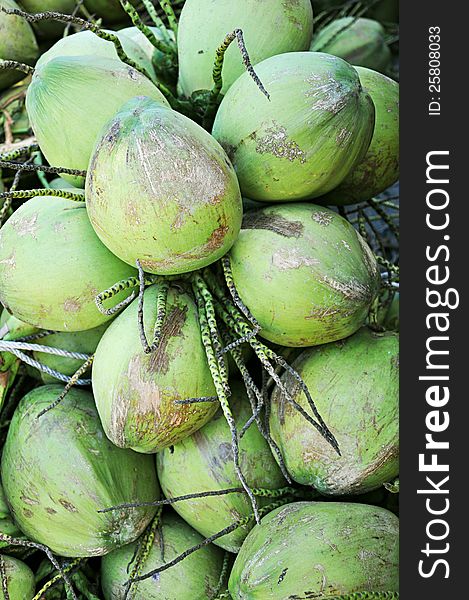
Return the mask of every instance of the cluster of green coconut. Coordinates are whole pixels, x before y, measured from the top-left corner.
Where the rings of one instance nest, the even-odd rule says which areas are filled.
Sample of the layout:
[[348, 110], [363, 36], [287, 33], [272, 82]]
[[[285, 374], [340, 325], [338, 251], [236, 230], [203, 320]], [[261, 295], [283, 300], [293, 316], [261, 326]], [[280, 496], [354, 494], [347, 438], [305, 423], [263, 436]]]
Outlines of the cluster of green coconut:
[[0, 442], [0, 599], [19, 600], [287, 599], [294, 598], [385, 600], [398, 597], [398, 520], [392, 492], [398, 490], [398, 269], [368, 236], [390, 205], [376, 198], [398, 180], [398, 83], [387, 75], [393, 73], [387, 19], [371, 12], [381, 3], [327, 2], [304, 0], [189, 0], [184, 2], [112, 0], [0, 0], [0, 89], [9, 117], [4, 143], [0, 147], [0, 169], [10, 175], [0, 193]]

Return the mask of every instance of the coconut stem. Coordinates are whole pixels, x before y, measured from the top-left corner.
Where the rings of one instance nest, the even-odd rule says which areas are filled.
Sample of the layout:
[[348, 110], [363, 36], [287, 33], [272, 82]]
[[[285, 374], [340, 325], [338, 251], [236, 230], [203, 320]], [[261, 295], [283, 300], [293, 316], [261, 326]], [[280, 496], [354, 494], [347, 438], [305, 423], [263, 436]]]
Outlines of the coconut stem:
[[210, 597], [211, 599], [216, 600], [219, 596], [223, 588], [226, 588], [226, 583], [228, 570], [230, 559], [230, 554], [225, 550], [222, 567], [217, 585]]
[[[47, 590], [57, 583], [62, 579], [62, 574], [58, 573], [43, 585], [39, 592], [31, 599], [34, 600], [42, 600]], [[66, 566], [62, 568], [64, 573], [69, 573], [73, 570], [78, 566], [84, 563], [88, 559], [84, 558], [76, 558]]]
[[35, 151], [39, 150], [39, 147], [37, 143], [33, 143], [28, 145], [19, 147], [6, 153], [0, 154], [0, 160], [8, 161], [12, 161], [20, 158], [25, 155], [30, 154]]
[[241, 440], [244, 435], [252, 423], [255, 421], [259, 431], [269, 445], [272, 452], [277, 458], [278, 463], [283, 475], [288, 483], [292, 483], [291, 479], [287, 471], [282, 455], [278, 446], [272, 438], [270, 434], [269, 428], [264, 426], [260, 417], [261, 411], [265, 404], [265, 399], [263, 395], [255, 384], [248, 370], [242, 355], [242, 350], [238, 347], [231, 351], [232, 358], [241, 374], [248, 398], [251, 405], [252, 415], [242, 428], [239, 437]]
[[48, 547], [39, 543], [33, 542], [29, 540], [16, 538], [0, 532], [0, 541], [1, 541], [14, 546], [19, 546], [27, 548], [32, 548], [44, 552], [54, 567], [59, 573], [60, 576], [64, 581], [72, 596], [73, 600], [78, 600], [68, 574], [65, 571], [61, 566]]
[[225, 282], [236, 306], [238, 307], [247, 319], [254, 327], [256, 334], [260, 331], [259, 323], [242, 301], [239, 295], [236, 287], [234, 281], [231, 266], [231, 262], [229, 256], [224, 256], [221, 260]]
[[380, 203], [373, 199], [369, 199], [368, 202], [369, 206], [376, 212], [387, 225], [392, 232], [398, 241], [399, 239], [399, 230], [391, 217], [383, 209]]
[[[131, 594], [132, 580], [136, 577], [140, 575], [153, 545], [157, 531], [160, 529], [161, 525], [162, 508], [157, 511], [157, 512], [154, 518], [141, 538], [140, 538], [136, 553], [127, 567], [127, 572], [130, 572], [130, 580], [126, 583], [124, 595], [124, 600], [131, 600], [135, 594]], [[132, 563], [135, 563], [131, 570], [130, 570]], [[162, 544], [162, 539], [160, 534], [160, 542]]]
[[138, 311], [138, 326], [140, 338], [144, 352], [148, 354], [156, 351], [159, 345], [166, 316], [167, 297], [169, 288], [169, 281], [161, 279], [160, 288], [157, 297], [157, 314], [154, 327], [153, 340], [150, 346], [147, 340], [144, 325], [144, 294], [146, 283], [146, 277], [140, 262], [137, 258], [136, 265], [138, 270], [139, 278]]
[[[114, 297], [121, 291], [139, 286], [139, 278], [135, 277], [130, 277], [126, 279], [118, 282], [109, 288], [99, 293], [95, 298], [95, 302], [98, 309], [101, 313], [107, 316], [112, 316], [131, 303], [137, 296], [136, 292], [134, 292], [115, 306], [107, 310], [103, 305], [103, 302]], [[150, 285], [156, 281], [156, 276], [145, 275], [145, 285]]]
[[158, 15], [156, 10], [151, 0], [143, 0], [143, 4], [146, 10], [152, 21], [156, 27], [164, 32], [165, 30], [164, 24], [162, 20]]
[[58, 174], [66, 174], [79, 176], [86, 177], [86, 171], [84, 170], [71, 169], [64, 167], [55, 167], [36, 164], [30, 164], [13, 162], [0, 159], [0, 168], [6, 168], [14, 170], [33, 171], [40, 171], [45, 173]]
[[172, 7], [170, 0], [159, 0], [159, 3], [166, 16], [168, 20], [169, 26], [174, 33], [176, 41], [177, 39], [178, 27], [178, 23], [177, 18]]
[[175, 56], [175, 51], [170, 45], [165, 43], [158, 39], [148, 26], [142, 21], [137, 11], [129, 0], [119, 0], [122, 7], [129, 16], [133, 24], [149, 41], [156, 49], [165, 54]]
[[[134, 582], [138, 581], [142, 581], [166, 570], [177, 564], [193, 553], [237, 529], [245, 526], [255, 519], [254, 513], [251, 514], [243, 518], [233, 522], [232, 524], [215, 534], [203, 540], [203, 541], [184, 552], [171, 561], [145, 574], [133, 579]], [[275, 509], [287, 503], [291, 500], [291, 497], [286, 497], [259, 509], [259, 516], [261, 517]]]
[[216, 51], [216, 56], [212, 72], [213, 86], [209, 95], [206, 108], [203, 119], [205, 126], [209, 124], [214, 114], [219, 103], [219, 97], [223, 86], [222, 71], [226, 52], [231, 43], [236, 39], [241, 55], [244, 66], [246, 70], [262, 93], [270, 100], [270, 96], [253, 68], [250, 58], [245, 45], [242, 29], [236, 29], [227, 35]]
[[0, 571], [2, 587], [3, 595], [4, 600], [10, 600], [10, 598], [8, 588], [8, 583], [5, 563], [3, 555], [0, 555]]
[[0, 199], [4, 198], [19, 199], [30, 199], [36, 197], [52, 196], [70, 200], [77, 202], [85, 202], [84, 194], [79, 194], [65, 190], [53, 189], [33, 189], [31, 190], [18, 190], [0, 193]]
[[12, 60], [6, 60], [0, 59], [0, 69], [9, 70], [9, 69], [21, 71], [27, 75], [34, 73], [34, 69], [32, 66]]
[[[337, 441], [324, 422], [321, 417], [319, 422], [313, 419], [292, 397], [286, 388], [270, 362], [270, 358], [278, 362], [279, 357], [271, 350], [255, 338], [251, 336], [249, 343], [260, 361], [263, 367], [273, 379], [287, 401], [294, 406], [297, 411], [325, 438], [340, 456], [340, 452]], [[246, 335], [248, 326], [239, 313], [234, 305], [222, 296], [215, 305], [218, 313], [229, 329], [236, 332], [240, 336]], [[308, 401], [314, 405], [314, 413], [316, 416], [317, 410], [309, 396]]]
[[173, 404], [178, 405], [187, 405], [199, 403], [214, 402], [218, 402], [218, 397], [216, 396], [206, 396], [204, 397], [188, 398], [180, 400], [174, 400]]
[[40, 412], [36, 418], [38, 419], [51, 410], [57, 406], [65, 397], [70, 390], [77, 382], [80, 378], [91, 366], [93, 362], [94, 358], [94, 354], [88, 358], [72, 376], [66, 384], [63, 390], [54, 402], [53, 402]]
[[216, 326], [216, 320], [212, 297], [202, 277], [196, 272], [192, 277], [192, 286], [197, 305], [202, 340], [206, 353], [207, 359], [212, 377], [222, 410], [231, 433], [231, 443], [233, 454], [235, 470], [242, 485], [250, 499], [257, 522], [259, 518], [257, 502], [241, 470], [239, 463], [239, 453], [238, 434], [228, 399], [230, 393], [226, 365], [217, 358], [216, 349], [221, 347]]

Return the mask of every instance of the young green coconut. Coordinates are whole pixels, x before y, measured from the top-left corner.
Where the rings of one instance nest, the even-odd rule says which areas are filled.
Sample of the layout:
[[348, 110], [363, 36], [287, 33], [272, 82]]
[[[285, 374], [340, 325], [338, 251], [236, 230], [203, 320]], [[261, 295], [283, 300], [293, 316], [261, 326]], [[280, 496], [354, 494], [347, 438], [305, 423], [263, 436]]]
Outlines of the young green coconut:
[[270, 201], [288, 201], [314, 198], [324, 194], [337, 186], [365, 155], [372, 137], [374, 122], [374, 107], [370, 96], [363, 90], [357, 73], [353, 67], [341, 59], [327, 54], [308, 52], [291, 52], [269, 58], [256, 65], [256, 73], [270, 94], [270, 101], [260, 93], [247, 74], [241, 75], [223, 98], [215, 118], [212, 134], [225, 149], [235, 168], [243, 195], [255, 200]]
[[158, 495], [158, 485], [152, 459], [128, 450], [119, 449], [107, 440], [99, 421], [92, 395], [84, 391], [72, 389], [58, 406], [42, 414], [62, 391], [62, 386], [50, 385], [35, 389], [23, 398], [14, 414], [3, 451], [1, 467], [4, 491], [16, 523], [29, 538], [46, 545], [54, 552], [63, 556], [73, 557], [102, 555], [133, 541], [140, 535], [154, 516], [156, 510], [152, 506], [106, 514], [97, 512], [103, 507], [128, 502], [153, 501]]
[[[190, 294], [179, 286], [164, 281], [146, 289], [144, 296], [144, 327], [148, 339], [157, 326], [159, 345], [152, 353], [145, 353], [137, 326], [137, 316], [142, 307], [137, 299], [111, 324], [98, 345], [93, 365], [92, 378], [94, 396], [103, 427], [109, 439], [118, 446], [146, 453], [156, 452], [178, 442], [204, 425], [214, 414], [218, 406], [215, 390], [201, 338], [196, 306]], [[207, 398], [214, 401], [184, 404], [177, 403], [192, 398]]]
[[280, 345], [297, 347], [317, 345], [347, 337], [361, 327], [379, 290], [380, 278], [376, 261], [369, 247], [349, 222], [331, 210], [311, 204], [289, 203], [246, 213], [240, 235], [229, 253], [233, 281], [240, 298], [258, 322], [261, 336]]
[[114, 254], [134, 267], [138, 259], [146, 272], [163, 275], [181, 274], [207, 266], [226, 254], [238, 235], [242, 217], [242, 201], [235, 172], [224, 151], [213, 137], [190, 119], [146, 97], [139, 97], [128, 101], [106, 125], [97, 141], [90, 163], [86, 183], [86, 202], [89, 218], [99, 238]]
[[399, 522], [397, 517], [385, 509], [362, 504], [327, 502], [295, 502], [271, 511], [248, 535], [235, 561], [229, 580], [229, 590], [233, 600], [284, 600], [288, 598], [313, 598], [320, 600], [338, 597], [372, 599], [398, 598], [399, 580]]
[[[98, 239], [89, 222], [81, 194], [74, 192], [55, 191], [60, 197], [56, 197], [53, 190], [31, 190], [44, 197], [32, 198], [17, 209], [0, 231], [0, 301], [14, 316], [36, 327], [61, 331], [76, 331], [94, 328], [107, 321], [111, 318], [97, 310], [94, 300], [97, 293], [118, 280], [132, 275], [135, 271], [112, 254]], [[120, 294], [121, 301], [129, 294], [123, 290]], [[28, 196], [28, 192], [19, 191], [19, 197]], [[44, 284], [45, 276], [48, 284]]]
[[376, 117], [372, 140], [366, 154], [361, 162], [352, 169], [339, 186], [323, 197], [320, 201], [327, 204], [346, 205], [368, 200], [384, 191], [398, 180], [399, 174], [399, 84], [393, 80], [375, 71], [361, 67], [356, 67], [362, 86], [370, 95], [375, 106]]
[[323, 28], [311, 43], [310, 50], [314, 52], [323, 52], [340, 57], [352, 64], [380, 71], [387, 71], [391, 61], [391, 52], [385, 40], [385, 30], [379, 22], [366, 18], [344, 17], [335, 20]]
[[[20, 17], [14, 15], [10, 15], [0, 10], [0, 90], [7, 88], [16, 82], [22, 79], [25, 75], [19, 71], [2, 67], [2, 61], [13, 61], [28, 65], [33, 65], [39, 54], [39, 50], [35, 36], [31, 26]], [[8, 9], [19, 9], [18, 4], [13, 0], [2, 0], [1, 7]]]
[[15, 558], [0, 554], [0, 600], [29, 600], [34, 597], [35, 589], [35, 579], [33, 571], [23, 562]]
[[[81, 31], [60, 39], [46, 52], [41, 55], [36, 64], [36, 68], [45, 64], [56, 57], [91, 56], [120, 60], [116, 48], [112, 41], [101, 38], [91, 31]], [[115, 35], [119, 40], [125, 53], [133, 60], [151, 74], [153, 74], [153, 66], [145, 51], [134, 41], [120, 31], [102, 30], [106, 33]]]
[[[327, 415], [327, 423], [338, 442], [341, 452], [340, 457], [330, 449], [320, 436], [303, 422], [284, 400], [281, 393], [275, 387], [271, 398], [270, 429], [272, 437], [280, 449], [286, 468], [292, 479], [301, 484], [312, 486], [324, 495], [347, 495], [362, 494], [378, 488], [398, 475], [399, 471], [399, 337], [393, 333], [375, 333], [365, 327], [352, 336], [342, 341], [305, 350], [292, 364], [307, 386], [321, 414]], [[307, 406], [301, 398], [302, 390], [290, 375], [284, 374], [283, 382], [297, 402]]]
[[[31, 124], [41, 149], [50, 164], [60, 164], [71, 169], [86, 170], [88, 166], [97, 135], [105, 124], [128, 99], [143, 94], [150, 97], [159, 105], [168, 105], [161, 93], [150, 80], [134, 68], [118, 60], [96, 56], [58, 56], [37, 67], [35, 71], [26, 96], [26, 105]], [[78, 187], [84, 185], [83, 177], [64, 174], [63, 177]]]
[[[268, 57], [287, 52], [306, 50], [309, 46], [313, 29], [313, 15], [310, 0], [238, 0], [234, 2], [230, 0], [186, 0], [181, 13], [178, 31], [179, 83], [182, 93], [187, 97], [202, 90], [209, 90], [212, 86], [212, 71], [215, 54], [228, 32], [238, 29], [242, 30], [253, 66]], [[226, 92], [233, 83], [245, 70], [242, 58], [238, 50], [234, 47], [227, 50], [223, 70], [223, 83], [222, 94]]]
[[[212, 420], [196, 432], [173, 446], [158, 453], [156, 458], [158, 476], [164, 495], [169, 499], [199, 492], [239, 488], [239, 479], [234, 465], [230, 430], [223, 415], [220, 410]], [[250, 515], [252, 510], [251, 503], [241, 487], [240, 491], [220, 496], [207, 496], [174, 503], [173, 507], [185, 521], [207, 538], [237, 520]], [[276, 463], [268, 444], [254, 424], [245, 431], [239, 443], [239, 466], [250, 488], [262, 488], [272, 490], [284, 487], [287, 483]], [[239, 431], [250, 418], [252, 413], [243, 384], [233, 380], [230, 384], [232, 393], [229, 403]], [[253, 522], [248, 525], [216, 540], [215, 544], [231, 552], [238, 552]], [[259, 497], [259, 506], [264, 506], [270, 501], [266, 498]], [[181, 477], [182, 472], [191, 473], [186, 477]]]
[[152, 538], [147, 541], [147, 548], [145, 560], [139, 564], [137, 560], [137, 544], [133, 543], [114, 551], [103, 558], [101, 568], [101, 584], [105, 600], [126, 600], [128, 591], [132, 600], [179, 600], [186, 598], [193, 600], [204, 600], [217, 598], [220, 577], [223, 572], [223, 552], [212, 544], [205, 546], [182, 562], [158, 576], [153, 577], [135, 583], [128, 588], [127, 584], [133, 573], [138, 574], [157, 568], [203, 540], [201, 536], [184, 521], [172, 512], [164, 512], [162, 517], [160, 527], [154, 529]]

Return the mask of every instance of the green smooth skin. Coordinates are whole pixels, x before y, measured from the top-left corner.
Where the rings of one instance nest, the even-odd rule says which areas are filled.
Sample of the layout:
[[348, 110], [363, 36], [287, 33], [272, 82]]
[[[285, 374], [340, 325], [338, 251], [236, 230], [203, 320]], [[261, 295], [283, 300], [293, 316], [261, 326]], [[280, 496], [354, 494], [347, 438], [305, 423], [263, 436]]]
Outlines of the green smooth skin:
[[363, 157], [370, 143], [374, 124], [374, 108], [370, 96], [362, 90], [357, 73], [352, 66], [341, 59], [327, 54], [307, 52], [297, 52], [274, 56], [256, 66], [256, 72], [270, 95], [270, 102], [260, 91], [246, 72], [232, 86], [220, 104], [214, 123], [212, 133], [225, 149], [233, 164], [239, 180], [242, 194], [253, 200], [274, 201], [286, 201], [315, 198], [336, 187]]
[[[168, 104], [155, 85], [139, 72], [119, 61], [97, 56], [63, 56], [54, 58], [36, 69], [26, 95], [26, 105], [31, 124], [42, 151], [50, 164], [75, 169], [87, 170], [92, 151], [98, 134], [104, 125], [119, 109], [129, 99], [142, 94], [149, 96], [162, 105]], [[84, 187], [84, 178], [64, 175], [64, 179], [79, 187]]]
[[399, 591], [399, 519], [386, 509], [362, 504], [327, 502], [295, 502], [272, 511], [250, 532], [237, 557], [229, 579], [229, 590], [233, 600], [284, 600], [288, 598], [313, 598], [320, 600], [354, 592], [367, 591]]
[[325, 196], [320, 200], [328, 204], [345, 205], [367, 200], [381, 193], [398, 180], [399, 176], [399, 84], [393, 80], [375, 71], [361, 67], [356, 67], [363, 87], [370, 95], [375, 106], [376, 114], [375, 125], [371, 143], [363, 160], [352, 170], [338, 187]]
[[101, 513], [97, 510], [125, 503], [154, 501], [159, 495], [156, 473], [152, 459], [127, 450], [119, 449], [107, 440], [99, 422], [92, 395], [85, 391], [73, 388], [59, 405], [38, 419], [38, 413], [56, 399], [64, 387], [57, 385], [49, 385], [35, 389], [24, 397], [14, 414], [3, 451], [1, 467], [4, 491], [16, 523], [29, 538], [49, 546], [53, 552], [66, 557], [100, 556], [135, 540], [143, 531], [155, 514], [156, 507], [144, 507]]
[[[133, 600], [180, 600], [186, 598], [192, 600], [206, 600], [213, 597], [222, 570], [223, 552], [212, 543], [189, 556], [181, 562], [156, 576], [135, 584], [130, 588]], [[203, 537], [172, 512], [164, 512], [162, 522], [162, 534], [164, 545], [164, 560], [161, 559], [160, 532], [156, 532], [155, 539], [147, 559], [142, 567], [142, 575], [172, 560], [185, 551], [203, 541]], [[103, 558], [101, 569], [101, 583], [105, 600], [125, 600], [125, 584], [129, 578], [127, 568], [134, 555], [136, 544], [134, 543], [115, 551]]]
[[[32, 14], [49, 11], [58, 12], [64, 14], [72, 14], [76, 6], [76, 0], [21, 0], [21, 5], [24, 10]], [[67, 25], [66, 23], [50, 21], [40, 21], [32, 26], [40, 37], [48, 39], [52, 39], [60, 37], [63, 33]], [[82, 16], [79, 12], [78, 16]]]
[[[6, 555], [1, 555], [5, 569], [6, 579], [6, 584], [9, 600], [29, 600], [34, 596], [35, 590], [35, 581], [34, 574], [30, 568], [21, 561]], [[5, 596], [2, 583], [0, 587], [0, 600], [4, 600]]]
[[[165, 497], [170, 498], [204, 491], [219, 490], [242, 486], [235, 471], [231, 446], [231, 435], [225, 418], [220, 409], [211, 421], [198, 431], [175, 445], [173, 450], [168, 448], [157, 454], [157, 467], [158, 477]], [[205, 537], [211, 536], [237, 520], [245, 517], [252, 513], [252, 507], [246, 493], [233, 493], [227, 495], [189, 500], [176, 503], [172, 506], [184, 520]], [[287, 484], [267, 444], [254, 423], [240, 441], [240, 467], [250, 487], [277, 489]], [[232, 392], [230, 404], [239, 431], [252, 414], [243, 384], [233, 380], [230, 384]], [[238, 552], [250, 528], [244, 527], [218, 539], [214, 543], [231, 552]], [[270, 499], [258, 498], [260, 506], [268, 504]]]
[[186, 117], [147, 98], [140, 97], [129, 101], [104, 128], [97, 142], [90, 164], [86, 182], [86, 204], [91, 223], [103, 243], [119, 258], [132, 265], [139, 259], [145, 271], [162, 275], [186, 273], [209, 265], [223, 256], [233, 244], [239, 232], [242, 215], [242, 201], [236, 176], [232, 166], [220, 145], [201, 127]]
[[[106, 58], [116, 60], [120, 60], [117, 54], [114, 44], [99, 37], [91, 31], [82, 31], [58, 40], [48, 51], [41, 55], [37, 62], [37, 66], [42, 66], [54, 58], [68, 56], [92, 56]], [[104, 30], [109, 33], [116, 35], [121, 43], [124, 50], [129, 57], [147, 70], [150, 75], [154, 75], [151, 59], [139, 45], [120, 31]]]
[[385, 30], [379, 22], [365, 18], [344, 17], [335, 20], [321, 30], [311, 43], [310, 51], [325, 52], [340, 57], [352, 64], [365, 67], [379, 71], [383, 71], [388, 68], [391, 60], [391, 52], [385, 41]]
[[[37, 340], [37, 344], [58, 348], [69, 351], [90, 354], [94, 353], [101, 338], [108, 326], [108, 322], [98, 327], [84, 331], [74, 332], [60, 332]], [[33, 357], [43, 364], [65, 375], [71, 376], [80, 368], [84, 361], [41, 352], [33, 352]], [[39, 372], [41, 378], [44, 383], [58, 383], [56, 379], [46, 373]], [[90, 373], [86, 372], [82, 377], [88, 378]]]
[[[103, 427], [109, 439], [119, 447], [130, 448], [138, 452], [153, 453], [178, 442], [204, 425], [215, 413], [218, 406], [216, 402], [176, 405], [175, 400], [216, 395], [202, 342], [195, 303], [190, 295], [174, 285], [168, 293], [167, 316], [158, 350], [150, 354], [144, 354], [138, 331], [137, 322], [137, 299], [115, 319], [103, 336], [97, 348], [92, 371], [92, 384], [96, 403]], [[144, 292], [144, 320], [147, 339], [151, 342], [156, 316], [156, 301], [159, 285], [153, 285]]]
[[[226, 35], [237, 29], [242, 29], [245, 44], [253, 66], [269, 57], [286, 52], [302, 51], [309, 48], [313, 30], [313, 15], [310, 0], [221, 0], [186, 0], [180, 17], [178, 33], [179, 81], [182, 93], [189, 97], [194, 91], [213, 88], [212, 72], [217, 48], [222, 44]], [[235, 80], [246, 71], [237, 42], [233, 41], [226, 53], [222, 72], [223, 80], [222, 93], [226, 93]]]
[[102, 18], [105, 23], [113, 23], [122, 21], [129, 18], [121, 6], [119, 0], [86, 0], [85, 5], [89, 12], [98, 17]]
[[326, 208], [304, 203], [276, 205], [246, 214], [240, 235], [230, 252], [234, 282], [240, 296], [261, 326], [260, 336], [283, 346], [300, 347], [317, 345], [344, 338], [353, 333], [364, 323], [371, 304], [377, 294], [380, 282], [378, 267], [370, 248], [352, 226], [336, 213]]
[[0, 339], [7, 341], [11, 341], [37, 333], [39, 329], [24, 322], [10, 314], [9, 314], [7, 310], [3, 310], [0, 316]]
[[[33, 65], [39, 54], [37, 42], [32, 28], [25, 20], [20, 17], [14, 15], [10, 15], [0, 12], [0, 59], [13, 60], [31, 65]], [[18, 70], [0, 70], [0, 90], [5, 89], [26, 76]], [[19, 9], [18, 4], [12, 0], [1, 0], [1, 6], [10, 9]]]
[[[270, 417], [271, 434], [281, 451], [287, 470], [296, 482], [313, 487], [323, 494], [336, 495], [362, 494], [378, 488], [398, 475], [399, 471], [399, 338], [395, 333], [377, 334], [366, 328], [343, 341], [305, 350], [292, 365], [304, 380], [322, 417], [337, 440], [341, 453], [340, 457], [324, 439], [284, 398], [276, 387], [272, 394], [272, 409]], [[294, 399], [308, 412], [308, 404], [306, 398], [290, 375], [281, 378]]]
[[[79, 331], [96, 327], [109, 320], [109, 316], [103, 315], [96, 307], [95, 296], [120, 280], [135, 275], [136, 271], [112, 255], [96, 236], [88, 220], [84, 203], [53, 197], [35, 197], [20, 206], [0, 230], [0, 300], [15, 317], [36, 327], [58, 331]], [[125, 298], [133, 290], [124, 290], [113, 299], [116, 303]]]

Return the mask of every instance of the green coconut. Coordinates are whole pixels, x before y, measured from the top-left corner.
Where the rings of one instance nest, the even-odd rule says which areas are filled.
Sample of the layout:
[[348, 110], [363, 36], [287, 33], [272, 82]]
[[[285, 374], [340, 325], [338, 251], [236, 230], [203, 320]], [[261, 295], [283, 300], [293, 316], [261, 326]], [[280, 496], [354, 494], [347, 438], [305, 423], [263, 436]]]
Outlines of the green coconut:
[[[199, 492], [240, 487], [240, 483], [234, 467], [230, 430], [221, 409], [210, 422], [191, 436], [157, 454], [157, 471], [161, 487], [166, 497], [170, 498]], [[211, 536], [234, 522], [251, 514], [252, 508], [251, 502], [245, 493], [235, 493], [226, 495], [189, 500], [175, 503], [173, 507], [185, 521], [205, 537]], [[287, 484], [267, 444], [254, 423], [247, 431], [239, 443], [240, 468], [249, 486], [257, 488], [277, 489]], [[239, 431], [252, 414], [243, 384], [233, 380], [230, 385], [232, 391], [230, 405]], [[246, 526], [216, 540], [214, 543], [231, 552], [238, 552], [249, 530]], [[268, 504], [270, 500], [259, 498], [260, 506]], [[181, 478], [181, 472], [187, 475]]]
[[[222, 569], [223, 559], [223, 551], [211, 544], [204, 547], [173, 567], [157, 575], [135, 584], [131, 588], [131, 597], [135, 600], [178, 600], [185, 598], [192, 600], [203, 600], [214, 597]], [[163, 513], [162, 530], [156, 532], [154, 541], [148, 556], [143, 565], [142, 574], [157, 568], [177, 557], [185, 551], [201, 542], [204, 538], [174, 513]], [[125, 592], [125, 585], [129, 578], [128, 565], [133, 563], [137, 544], [132, 543], [103, 557], [101, 569], [101, 583], [105, 600], [123, 600], [128, 597]], [[161, 556], [161, 541], [164, 545], [164, 561]]]
[[[89, 222], [84, 204], [61, 198], [45, 196], [31, 199], [17, 209], [0, 231], [0, 302], [17, 318], [36, 327], [61, 331], [77, 331], [94, 328], [109, 320], [109, 316], [103, 315], [96, 307], [95, 296], [120, 280], [134, 275], [136, 271], [115, 257], [99, 240]], [[128, 290], [119, 293], [116, 301], [122, 300], [129, 294]]]
[[[49, 11], [58, 12], [64, 14], [72, 14], [77, 5], [76, 0], [20, 0], [21, 5], [24, 10], [32, 14]], [[64, 30], [68, 25], [64, 23], [51, 21], [40, 21], [32, 25], [39, 37], [48, 39], [57, 38], [63, 35]]]
[[[90, 354], [94, 353], [101, 338], [108, 326], [108, 322], [98, 327], [92, 329], [76, 332], [60, 332], [38, 339], [37, 343], [42, 345], [78, 353]], [[84, 361], [79, 359], [75, 359], [41, 352], [33, 351], [33, 357], [44, 365], [65, 375], [71, 376], [80, 368]], [[41, 371], [40, 376], [44, 383], [57, 383], [57, 379]], [[84, 373], [82, 377], [89, 377], [88, 373]]]
[[119, 0], [85, 0], [85, 5], [88, 11], [96, 17], [101, 18], [106, 23], [113, 23], [120, 22], [128, 18], [126, 13], [122, 8]]
[[149, 502], [158, 498], [158, 486], [152, 458], [118, 448], [108, 441], [101, 427], [92, 396], [89, 392], [72, 388], [62, 402], [39, 418], [39, 413], [58, 397], [63, 389], [61, 385], [49, 385], [35, 389], [23, 398], [13, 416], [3, 451], [1, 467], [4, 491], [16, 523], [29, 538], [50, 547], [52, 551], [62, 556], [83, 557], [102, 555], [133, 541], [142, 533], [155, 514], [156, 508], [150, 506], [99, 513], [101, 509], [126, 503]]
[[[54, 58], [68, 56], [92, 56], [106, 58], [116, 60], [120, 60], [115, 47], [113, 43], [99, 37], [91, 31], [82, 31], [60, 39], [46, 52], [38, 59], [36, 66], [42, 66]], [[146, 52], [134, 41], [119, 31], [103, 30], [108, 33], [116, 35], [121, 43], [123, 48], [127, 55], [137, 63], [148, 71], [149, 75], [153, 76], [154, 72], [151, 60], [148, 57]]]
[[[189, 294], [175, 284], [168, 291], [166, 317], [157, 351], [145, 355], [139, 335], [137, 324], [138, 300], [136, 300], [115, 319], [103, 336], [97, 348], [92, 371], [92, 384], [97, 407], [103, 427], [109, 439], [119, 447], [130, 448], [138, 452], [152, 453], [176, 443], [202, 427], [216, 412], [219, 403], [209, 402], [181, 405], [174, 404], [178, 400], [216, 395], [202, 341], [195, 302]], [[156, 300], [162, 284], [156, 284], [146, 289], [144, 297], [144, 320], [147, 339], [152, 339], [157, 312]]]
[[397, 181], [399, 177], [399, 84], [393, 80], [375, 71], [361, 67], [356, 67], [362, 85], [372, 98], [376, 111], [375, 125], [371, 143], [365, 156], [361, 162], [355, 166], [338, 187], [333, 190], [322, 199], [325, 203], [343, 205], [368, 200], [382, 192]]
[[[286, 52], [300, 51], [308, 49], [313, 31], [313, 15], [310, 0], [239, 0], [235, 3], [230, 0], [186, 0], [181, 13], [178, 31], [179, 81], [182, 93], [189, 97], [194, 91], [209, 89], [213, 86], [212, 73], [217, 48], [222, 44], [227, 34], [236, 29], [241, 29], [251, 62], [255, 65], [269, 57]], [[245, 69], [240, 51], [234, 42], [226, 53], [222, 73], [224, 94]]]
[[[378, 488], [398, 475], [399, 471], [399, 337], [393, 333], [377, 334], [366, 328], [362, 329], [345, 340], [305, 350], [292, 364], [306, 384], [321, 414], [338, 443], [341, 455], [337, 454], [317, 431], [287, 402], [278, 388], [274, 389], [271, 399], [270, 428], [272, 437], [279, 447], [288, 472], [296, 482], [313, 487], [323, 494], [334, 495], [362, 494]], [[304, 409], [308, 411], [308, 403], [296, 380], [290, 374], [284, 374], [282, 381], [293, 397]]]
[[223, 256], [233, 244], [239, 232], [242, 215], [242, 201], [235, 172], [222, 148], [205, 130], [185, 116], [166, 108], [149, 98], [141, 97], [128, 101], [105, 127], [98, 140], [90, 163], [86, 184], [86, 204], [91, 223], [103, 243], [117, 256], [132, 266], [138, 258], [145, 271], [164, 275], [185, 273], [209, 265]]
[[[33, 30], [29, 24], [23, 18], [13, 15], [8, 15], [0, 10], [0, 59], [11, 60], [26, 64], [33, 65], [39, 54], [39, 50]], [[21, 72], [16, 70], [4, 70], [0, 69], [0, 90], [8, 87], [26, 76]], [[1, 6], [8, 9], [18, 9], [20, 8], [14, 0], [2, 0]]]
[[12, 557], [0, 554], [0, 560], [2, 561], [5, 575], [5, 579], [0, 586], [0, 600], [30, 600], [35, 595], [35, 579], [33, 571], [23, 562]]
[[377, 21], [365, 18], [344, 17], [334, 20], [320, 31], [311, 43], [310, 50], [316, 52], [325, 52], [340, 57], [352, 64], [365, 67], [379, 71], [386, 71], [391, 61], [391, 52], [385, 40], [385, 31], [382, 25]]
[[367, 244], [349, 222], [329, 209], [305, 203], [287, 203], [249, 212], [245, 215], [240, 235], [229, 253], [235, 285], [242, 300], [260, 324], [262, 337], [283, 346], [301, 347], [322, 344], [349, 336], [361, 327], [378, 292], [380, 278], [376, 260]]
[[370, 143], [374, 124], [374, 107], [370, 96], [363, 90], [357, 73], [353, 67], [341, 59], [327, 54], [308, 52], [292, 52], [269, 58], [256, 66], [256, 72], [270, 95], [270, 100], [263, 95], [247, 72], [241, 76], [230, 89], [222, 101], [216, 115], [212, 133], [225, 149], [233, 164], [239, 180], [242, 193], [253, 200], [282, 201], [315, 198], [336, 187], [364, 156]]
[[270, 513], [250, 532], [237, 557], [229, 579], [229, 590], [233, 600], [284, 600], [288, 598], [312, 598], [321, 600], [347, 594], [363, 592], [396, 592], [399, 588], [399, 520], [394, 514], [382, 508], [362, 504], [327, 502], [296, 502], [276, 509]]
[[[58, 56], [38, 67], [35, 71], [26, 96], [26, 105], [31, 124], [42, 151], [50, 164], [81, 170], [87, 170], [96, 137], [104, 125], [126, 101], [138, 95], [145, 94], [164, 106], [168, 104], [154, 84], [139, 72], [120, 61], [97, 56]], [[84, 178], [65, 175], [62, 177], [79, 187], [83, 187]]]

